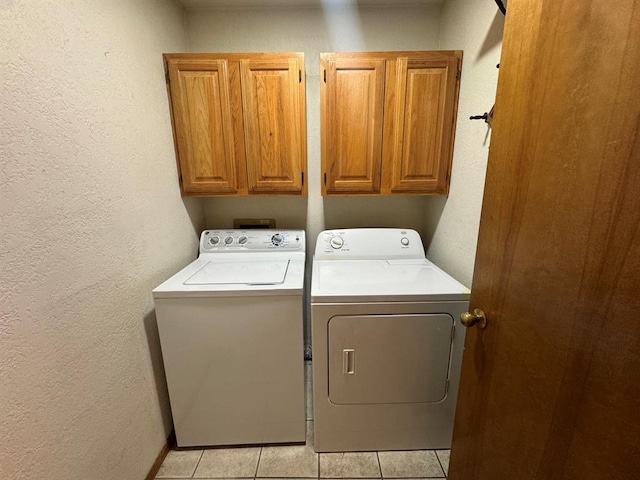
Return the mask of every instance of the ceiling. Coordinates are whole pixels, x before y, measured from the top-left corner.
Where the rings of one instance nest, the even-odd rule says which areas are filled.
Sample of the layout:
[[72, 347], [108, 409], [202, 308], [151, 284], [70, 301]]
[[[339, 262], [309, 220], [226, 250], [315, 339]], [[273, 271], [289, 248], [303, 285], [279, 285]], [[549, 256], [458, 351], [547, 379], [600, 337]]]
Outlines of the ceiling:
[[206, 7], [222, 7], [226, 8], [233, 7], [272, 7], [295, 6], [316, 6], [325, 5], [336, 6], [357, 4], [363, 6], [406, 6], [429, 5], [441, 5], [445, 0], [176, 0], [187, 8]]

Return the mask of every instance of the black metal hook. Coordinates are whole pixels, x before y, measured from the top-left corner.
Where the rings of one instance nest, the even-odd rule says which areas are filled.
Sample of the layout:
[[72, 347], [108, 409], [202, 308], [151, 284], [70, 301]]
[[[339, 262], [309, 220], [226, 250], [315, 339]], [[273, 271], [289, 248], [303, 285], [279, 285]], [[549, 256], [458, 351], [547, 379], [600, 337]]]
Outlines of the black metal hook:
[[492, 107], [489, 113], [486, 112], [482, 115], [470, 116], [470, 120], [483, 120], [491, 126], [492, 124], [494, 113], [494, 107]]

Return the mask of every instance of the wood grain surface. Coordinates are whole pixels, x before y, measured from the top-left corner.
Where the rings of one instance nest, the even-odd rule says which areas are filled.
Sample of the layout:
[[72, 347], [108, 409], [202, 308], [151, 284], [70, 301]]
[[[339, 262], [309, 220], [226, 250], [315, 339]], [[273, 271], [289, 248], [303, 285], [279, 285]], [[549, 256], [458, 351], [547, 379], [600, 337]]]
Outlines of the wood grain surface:
[[448, 194], [457, 108], [462, 52], [458, 51], [321, 53], [321, 137], [323, 184], [322, 195], [343, 194]]
[[640, 471], [640, 337], [638, 314], [640, 310], [640, 17], [640, 3], [632, 0], [604, 1], [524, 0], [509, 1], [470, 308], [483, 308], [490, 322], [486, 330], [470, 329], [467, 333], [449, 476], [451, 480], [536, 479], [604, 479], [627, 480], [638, 478]]
[[301, 57], [277, 58], [265, 58], [258, 60], [241, 60], [242, 91], [245, 126], [245, 142], [247, 149], [247, 164], [249, 193], [290, 192], [303, 192], [302, 174], [306, 160], [306, 126], [304, 120], [305, 91], [302, 73], [305, 58]]
[[217, 192], [238, 193], [238, 172], [235, 151], [235, 143], [230, 101], [228, 61], [222, 59], [175, 59], [167, 64], [171, 83], [171, 101], [182, 182], [183, 193], [200, 193], [212, 190]]
[[382, 180], [382, 193], [424, 193], [447, 194], [449, 189], [449, 175], [451, 167], [459, 85], [459, 76], [462, 57], [462, 52], [454, 52], [434, 59], [400, 57], [394, 62], [389, 62], [386, 91], [385, 128]]
[[382, 155], [383, 102], [384, 96], [384, 59], [371, 56], [367, 58], [346, 56], [338, 57], [322, 57], [322, 68], [326, 73], [326, 81], [322, 80], [321, 89], [324, 93], [321, 103], [322, 129], [324, 134], [322, 158], [322, 171], [327, 174], [323, 185], [323, 193], [380, 193], [380, 174]]
[[169, 76], [170, 107], [183, 195], [209, 196], [224, 195], [288, 194], [306, 195], [306, 109], [304, 55], [300, 53], [248, 53], [220, 54], [204, 53], [200, 54], [164, 54], [165, 68]]

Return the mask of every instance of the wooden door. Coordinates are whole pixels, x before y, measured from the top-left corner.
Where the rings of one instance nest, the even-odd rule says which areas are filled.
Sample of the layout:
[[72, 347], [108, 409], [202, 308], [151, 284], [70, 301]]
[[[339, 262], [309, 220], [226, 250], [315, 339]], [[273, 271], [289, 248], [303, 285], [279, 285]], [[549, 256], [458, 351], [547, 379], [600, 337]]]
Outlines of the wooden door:
[[304, 171], [306, 164], [305, 82], [304, 73], [304, 60], [302, 54], [289, 58], [276, 54], [263, 54], [258, 58], [241, 60], [242, 91], [249, 193], [304, 193]]
[[332, 57], [327, 54], [321, 54], [321, 61], [323, 72], [321, 87], [322, 169], [324, 173], [322, 193], [352, 193], [371, 194], [380, 192], [380, 178], [381, 172], [384, 84], [385, 61], [381, 58], [373, 58], [351, 57], [347, 54]]
[[244, 161], [236, 147], [236, 143], [231, 105], [229, 62], [223, 59], [191, 58], [173, 58], [168, 55], [164, 57], [169, 76], [172, 116], [176, 149], [183, 194], [213, 194], [217, 193], [230, 194], [238, 193], [239, 164]]
[[385, 99], [382, 181], [383, 193], [423, 193], [448, 194], [448, 189], [456, 118], [459, 81], [459, 70], [462, 56], [461, 52], [429, 52], [416, 57], [401, 56], [394, 62], [387, 62], [387, 81]]
[[522, 0], [509, 2], [472, 292], [471, 307], [485, 310], [489, 323], [485, 330], [471, 328], [467, 332], [449, 475], [450, 480], [539, 479], [601, 479], [632, 480], [640, 475], [640, 198], [640, 4], [633, 0], [548, 1]]

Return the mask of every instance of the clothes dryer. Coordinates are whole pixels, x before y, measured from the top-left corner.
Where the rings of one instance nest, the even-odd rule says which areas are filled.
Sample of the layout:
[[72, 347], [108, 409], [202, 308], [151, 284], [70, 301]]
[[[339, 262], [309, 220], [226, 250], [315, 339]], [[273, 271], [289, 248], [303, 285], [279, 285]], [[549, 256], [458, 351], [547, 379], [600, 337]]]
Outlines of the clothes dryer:
[[408, 229], [347, 229], [324, 231], [318, 236], [313, 263], [311, 297], [314, 421], [314, 447], [317, 452], [332, 452], [450, 448], [465, 332], [459, 322], [460, 314], [467, 310], [470, 290], [426, 259], [419, 233]]
[[305, 442], [303, 334], [303, 293], [305, 258], [305, 233], [299, 230], [207, 230], [201, 234], [199, 258], [153, 290], [161, 347], [178, 447]]

